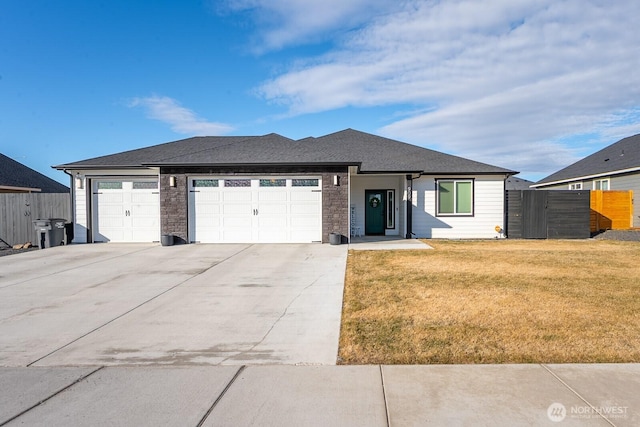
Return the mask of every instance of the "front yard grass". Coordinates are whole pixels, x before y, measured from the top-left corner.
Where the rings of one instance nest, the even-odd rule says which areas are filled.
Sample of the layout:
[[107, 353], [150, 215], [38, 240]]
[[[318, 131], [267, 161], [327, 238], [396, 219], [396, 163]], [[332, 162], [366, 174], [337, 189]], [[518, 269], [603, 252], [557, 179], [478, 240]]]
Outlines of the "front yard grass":
[[350, 251], [348, 258], [340, 339], [339, 364], [457, 364], [480, 363], [571, 363], [640, 362], [640, 243], [584, 240], [576, 241], [500, 241], [427, 241], [435, 250], [421, 251]]

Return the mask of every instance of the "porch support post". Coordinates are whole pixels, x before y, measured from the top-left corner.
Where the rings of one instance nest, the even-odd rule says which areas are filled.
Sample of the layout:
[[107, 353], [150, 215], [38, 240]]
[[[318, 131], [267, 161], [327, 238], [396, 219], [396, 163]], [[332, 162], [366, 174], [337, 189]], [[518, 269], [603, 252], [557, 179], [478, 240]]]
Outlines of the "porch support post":
[[405, 239], [411, 239], [412, 237], [412, 179], [412, 175], [408, 174], [406, 175], [407, 187], [406, 214], [406, 234]]

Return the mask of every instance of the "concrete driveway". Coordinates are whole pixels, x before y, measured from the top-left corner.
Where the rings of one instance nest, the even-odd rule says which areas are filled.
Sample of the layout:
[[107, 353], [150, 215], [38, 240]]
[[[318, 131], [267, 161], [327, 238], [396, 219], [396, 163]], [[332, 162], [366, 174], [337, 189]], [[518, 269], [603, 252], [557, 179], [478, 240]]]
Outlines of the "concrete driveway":
[[114, 244], [110, 243], [53, 248], [0, 258], [0, 366], [161, 365], [330, 364], [336, 363], [347, 247], [315, 244], [243, 245], [187, 245], [164, 247], [154, 244]]

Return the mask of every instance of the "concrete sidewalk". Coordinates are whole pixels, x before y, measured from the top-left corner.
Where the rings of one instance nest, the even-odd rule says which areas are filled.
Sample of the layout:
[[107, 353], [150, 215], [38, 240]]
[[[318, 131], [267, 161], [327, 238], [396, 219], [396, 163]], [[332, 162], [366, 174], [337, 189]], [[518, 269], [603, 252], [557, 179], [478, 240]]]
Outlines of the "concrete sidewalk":
[[59, 426], [230, 426], [321, 426], [396, 426], [419, 425], [454, 426], [463, 425], [484, 426], [555, 425], [578, 426], [632, 426], [640, 424], [640, 364], [542, 365], [335, 366], [264, 365], [260, 366], [92, 367], [0, 368], [0, 425]]

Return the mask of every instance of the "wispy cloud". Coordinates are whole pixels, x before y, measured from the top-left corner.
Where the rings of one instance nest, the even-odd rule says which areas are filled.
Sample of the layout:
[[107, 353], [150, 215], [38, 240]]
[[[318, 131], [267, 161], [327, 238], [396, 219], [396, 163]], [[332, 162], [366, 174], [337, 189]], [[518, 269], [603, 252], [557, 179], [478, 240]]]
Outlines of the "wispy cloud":
[[253, 50], [261, 53], [271, 50], [277, 50], [288, 46], [327, 40], [335, 36], [334, 32], [341, 32], [351, 30], [366, 22], [374, 16], [394, 7], [394, 3], [387, 0], [224, 0], [217, 3], [217, 9], [221, 12], [240, 12], [248, 14], [257, 23], [258, 31], [253, 41]]
[[201, 118], [193, 111], [180, 105], [178, 101], [170, 97], [153, 95], [148, 97], [138, 97], [131, 99], [128, 103], [128, 107], [141, 107], [146, 111], [147, 117], [167, 123], [174, 132], [183, 134], [196, 135], [216, 135], [225, 134], [233, 130], [231, 126], [223, 123], [211, 122]]
[[[315, 113], [344, 107], [395, 106], [403, 116], [379, 130], [382, 134], [532, 173], [550, 172], [592, 152], [595, 145], [615, 142], [609, 137], [640, 132], [640, 37], [636, 17], [640, 15], [640, 1], [603, 2], [594, 0], [453, 0], [444, 2], [411, 0], [397, 3], [383, 15], [368, 15], [368, 22], [345, 37], [338, 48], [319, 57], [308, 58], [258, 88], [258, 92], [264, 99], [284, 105], [290, 115]], [[283, 20], [284, 28], [291, 29], [303, 24], [294, 14]], [[274, 10], [294, 2], [298, 12], [305, 2], [273, 0]], [[589, 146], [576, 146], [574, 135], [590, 135]], [[264, 8], [267, 0], [235, 1]], [[278, 31], [274, 28], [266, 37], [278, 38]], [[366, 9], [365, 3], [354, 2], [359, 10]], [[320, 20], [329, 20], [328, 15], [317, 14]], [[316, 25], [317, 29], [328, 28], [326, 23]]]

